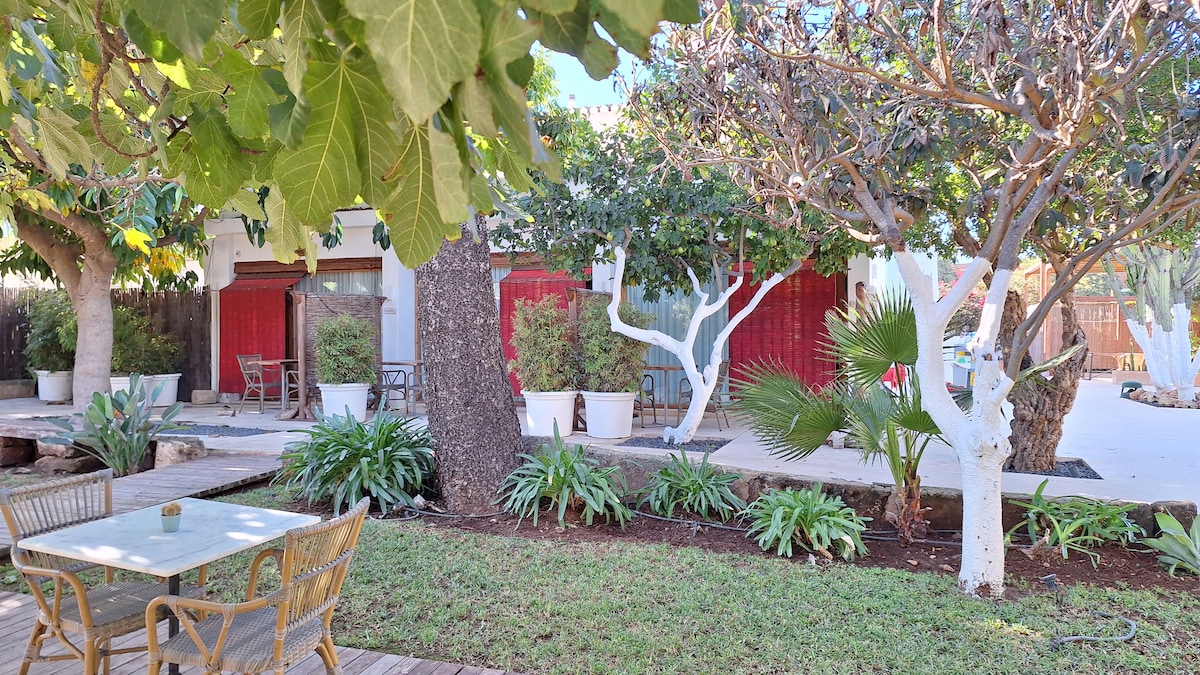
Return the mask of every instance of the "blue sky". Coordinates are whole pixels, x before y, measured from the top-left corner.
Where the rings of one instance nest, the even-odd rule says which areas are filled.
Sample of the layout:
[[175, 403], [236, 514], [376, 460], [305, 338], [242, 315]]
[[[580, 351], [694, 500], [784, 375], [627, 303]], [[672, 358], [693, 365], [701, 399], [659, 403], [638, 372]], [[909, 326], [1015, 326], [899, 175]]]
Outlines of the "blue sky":
[[[587, 75], [583, 67], [574, 57], [552, 51], [550, 61], [555, 71], [560, 91], [559, 103], [565, 106], [569, 95], [574, 94], [577, 106], [582, 107], [624, 102], [624, 96], [614, 90], [615, 78], [611, 77], [598, 83]], [[637, 58], [621, 50], [618, 71], [628, 79], [632, 71], [632, 63]]]

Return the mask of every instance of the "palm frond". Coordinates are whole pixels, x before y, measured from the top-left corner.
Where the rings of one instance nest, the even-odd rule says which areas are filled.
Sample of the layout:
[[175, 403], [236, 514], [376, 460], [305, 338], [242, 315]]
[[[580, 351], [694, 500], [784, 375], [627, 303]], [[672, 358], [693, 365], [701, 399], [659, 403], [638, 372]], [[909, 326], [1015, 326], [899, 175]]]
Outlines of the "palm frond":
[[877, 301], [868, 304], [859, 311], [831, 312], [825, 317], [829, 341], [822, 345], [822, 350], [833, 360], [846, 365], [846, 377], [856, 385], [866, 386], [880, 381], [886, 372], [895, 365], [914, 366], [917, 360], [916, 319], [910, 298], [900, 290], [888, 290]]
[[766, 446], [771, 454], [790, 459], [800, 459], [810, 454], [825, 443], [831, 433], [843, 429], [847, 424], [844, 396], [835, 388], [812, 389], [794, 374], [777, 364], [752, 364], [743, 370], [744, 379], [735, 379], [739, 399], [734, 406], [735, 412], [747, 422], [756, 438]]

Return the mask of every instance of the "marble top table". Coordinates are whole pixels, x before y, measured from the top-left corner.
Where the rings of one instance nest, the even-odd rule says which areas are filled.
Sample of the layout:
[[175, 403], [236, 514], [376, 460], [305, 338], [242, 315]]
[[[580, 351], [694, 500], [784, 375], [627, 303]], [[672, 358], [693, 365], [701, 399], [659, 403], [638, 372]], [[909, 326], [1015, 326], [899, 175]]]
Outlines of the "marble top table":
[[320, 522], [318, 516], [190, 498], [176, 500], [183, 508], [178, 532], [163, 533], [160, 519], [161, 504], [24, 539], [18, 545], [23, 549], [30, 550], [162, 577], [176, 577], [181, 573], [280, 537], [290, 529]]

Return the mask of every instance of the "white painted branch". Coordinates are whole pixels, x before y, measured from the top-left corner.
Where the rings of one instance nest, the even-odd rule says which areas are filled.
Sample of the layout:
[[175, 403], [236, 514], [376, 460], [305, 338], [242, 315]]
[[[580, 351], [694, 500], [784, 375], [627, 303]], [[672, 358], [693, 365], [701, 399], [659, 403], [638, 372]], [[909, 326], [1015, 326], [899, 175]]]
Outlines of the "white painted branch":
[[711, 304], [692, 270], [688, 269], [694, 292], [699, 297], [699, 303], [693, 313], [683, 340], [677, 340], [657, 330], [641, 329], [627, 325], [619, 318], [619, 303], [627, 255], [623, 248], [615, 247], [614, 292], [607, 309], [612, 330], [628, 337], [659, 346], [677, 357], [692, 390], [688, 410], [678, 427], [666, 426], [663, 439], [670, 443], [686, 443], [693, 438], [717, 384], [724, 347], [735, 328], [751, 314], [769, 291], [801, 267], [798, 260], [783, 272], [776, 273], [763, 281], [745, 307], [732, 317], [715, 338], [708, 362], [701, 372], [694, 355], [694, 348], [702, 321], [720, 311], [744, 284], [745, 275], [739, 275]]

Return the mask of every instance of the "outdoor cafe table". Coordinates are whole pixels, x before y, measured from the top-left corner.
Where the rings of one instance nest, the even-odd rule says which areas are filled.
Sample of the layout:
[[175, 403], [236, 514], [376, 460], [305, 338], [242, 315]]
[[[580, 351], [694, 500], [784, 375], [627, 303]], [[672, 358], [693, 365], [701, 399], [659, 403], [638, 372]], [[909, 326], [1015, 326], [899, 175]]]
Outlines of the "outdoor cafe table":
[[[290, 529], [310, 525], [320, 521], [319, 516], [191, 498], [175, 500], [182, 506], [182, 518], [178, 532], [163, 533], [161, 523], [161, 504], [62, 529], [21, 540], [19, 546], [24, 549], [167, 578], [170, 594], [179, 594], [179, 574], [281, 537]], [[177, 631], [177, 620], [171, 616], [168, 631], [173, 636]], [[171, 672], [177, 672], [177, 664], [172, 664]]]

